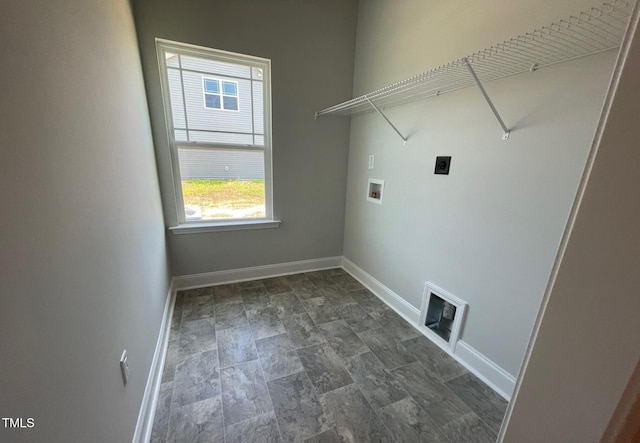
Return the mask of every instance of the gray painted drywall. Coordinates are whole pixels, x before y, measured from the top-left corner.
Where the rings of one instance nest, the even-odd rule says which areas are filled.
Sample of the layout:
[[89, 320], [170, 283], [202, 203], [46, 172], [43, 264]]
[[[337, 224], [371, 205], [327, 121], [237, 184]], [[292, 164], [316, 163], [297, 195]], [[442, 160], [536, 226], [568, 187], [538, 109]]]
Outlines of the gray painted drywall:
[[[0, 16], [0, 57], [5, 61], [0, 72], [0, 208], [0, 295], [0, 416], [35, 420], [33, 429], [7, 430], [0, 424], [0, 442], [131, 442], [158, 334], [169, 282], [161, 204], [148, 113], [132, 16], [127, 0], [96, 2], [68, 0], [60, 1], [4, 2]], [[123, 388], [118, 361], [124, 348], [129, 351], [130, 383]]]
[[520, 386], [515, 395], [510, 418], [503, 441], [521, 443], [536, 442], [599, 442], [639, 360], [640, 324], [637, 317], [640, 312], [640, 233], [637, 228], [640, 224], [640, 157], [638, 153], [640, 102], [640, 33], [636, 31], [621, 76], [586, 185], [559, 264], [542, 319]]
[[[351, 125], [344, 255], [419, 310], [425, 284], [428, 280], [470, 303], [461, 339], [514, 376], [519, 369], [599, 117], [616, 54], [611, 52], [501, 80], [484, 85], [507, 125], [513, 128], [509, 142], [501, 141], [501, 129], [477, 89], [471, 88], [388, 110], [387, 116], [410, 138], [406, 146], [380, 117], [374, 114], [353, 118]], [[597, 4], [589, 1], [499, 2], [447, 2], [404, 0], [360, 2], [353, 92], [359, 94], [437, 66]], [[383, 205], [370, 204], [365, 200], [368, 177], [385, 180]], [[436, 155], [452, 155], [451, 172], [449, 176], [433, 175]], [[368, 155], [375, 155], [375, 170], [367, 170]]]
[[175, 199], [158, 72], [154, 38], [161, 38], [268, 58], [272, 60], [273, 182], [274, 216], [284, 222], [278, 229], [174, 235], [169, 237], [173, 269], [175, 276], [316, 258], [342, 255], [349, 121], [342, 119], [314, 120], [314, 111], [346, 99], [351, 96], [357, 4], [356, 0], [292, 1], [229, 0], [212, 2], [153, 0], [135, 0], [133, 4], [149, 100], [167, 226], [177, 225]]

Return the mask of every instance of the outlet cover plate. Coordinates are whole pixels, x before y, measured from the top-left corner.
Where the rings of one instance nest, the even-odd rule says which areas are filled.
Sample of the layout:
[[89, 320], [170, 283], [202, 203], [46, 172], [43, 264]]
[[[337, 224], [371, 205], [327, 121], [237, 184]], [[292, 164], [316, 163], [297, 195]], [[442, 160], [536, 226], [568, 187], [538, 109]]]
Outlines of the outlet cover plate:
[[448, 175], [449, 173], [451, 161], [451, 156], [437, 156], [436, 159], [435, 165], [434, 174], [437, 174]]

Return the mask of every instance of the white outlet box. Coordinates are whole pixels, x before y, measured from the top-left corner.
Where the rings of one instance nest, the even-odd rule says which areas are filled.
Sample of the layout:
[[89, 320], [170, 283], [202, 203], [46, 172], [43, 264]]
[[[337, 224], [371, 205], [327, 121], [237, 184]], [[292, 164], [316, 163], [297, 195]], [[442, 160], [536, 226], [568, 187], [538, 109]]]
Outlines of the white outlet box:
[[120, 361], [121, 375], [122, 373], [123, 383], [125, 385], [127, 385], [128, 380], [129, 376], [129, 369], [127, 351], [125, 348], [121, 357]]
[[369, 178], [367, 188], [367, 201], [378, 204], [382, 204], [382, 200], [384, 188], [384, 180], [375, 179], [373, 178]]

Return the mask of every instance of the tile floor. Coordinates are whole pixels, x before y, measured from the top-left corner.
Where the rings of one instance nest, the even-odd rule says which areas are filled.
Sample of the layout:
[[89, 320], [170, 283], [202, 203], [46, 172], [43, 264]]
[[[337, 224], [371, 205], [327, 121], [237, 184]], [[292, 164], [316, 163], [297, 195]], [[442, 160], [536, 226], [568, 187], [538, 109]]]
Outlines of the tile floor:
[[151, 442], [266, 442], [449, 442], [494, 442], [506, 409], [506, 402], [341, 269], [321, 271], [178, 292]]

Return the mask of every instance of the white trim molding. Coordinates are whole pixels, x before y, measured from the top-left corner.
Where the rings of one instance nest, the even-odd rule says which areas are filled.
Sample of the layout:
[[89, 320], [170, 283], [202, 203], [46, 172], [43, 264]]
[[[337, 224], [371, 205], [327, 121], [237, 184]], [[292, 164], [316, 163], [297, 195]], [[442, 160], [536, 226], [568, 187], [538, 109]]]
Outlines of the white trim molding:
[[199, 287], [211, 286], [258, 279], [274, 277], [284, 275], [341, 267], [342, 263], [342, 257], [338, 256], [336, 257], [330, 257], [268, 265], [226, 270], [198, 274], [184, 275], [174, 277], [174, 285], [177, 290]]
[[342, 267], [346, 271], [373, 293], [375, 295], [383, 301], [414, 326], [418, 324], [420, 315], [420, 311], [401, 297], [347, 258], [343, 257]]
[[433, 340], [431, 336], [424, 333], [419, 326], [421, 311], [410, 304], [399, 295], [394, 292], [347, 258], [343, 257], [343, 269], [354, 277], [368, 289], [422, 333], [466, 368], [493, 389], [506, 400], [510, 400], [516, 381], [515, 377], [510, 374], [494, 362], [462, 340], [458, 340], [454, 351], [441, 340]]
[[470, 371], [493, 389], [509, 402], [515, 388], [516, 378], [464, 341], [459, 340], [456, 347], [454, 357]]
[[169, 338], [176, 295], [174, 279], [172, 279], [166, 298], [162, 321], [143, 397], [132, 442], [133, 443], [146, 443], [150, 440], [157, 403]]
[[168, 228], [171, 233], [175, 235], [190, 234], [195, 234], [211, 232], [220, 232], [244, 230], [269, 229], [274, 228], [278, 228], [282, 222], [279, 220], [237, 220], [239, 221], [227, 222], [213, 222], [187, 223], [174, 226]]

